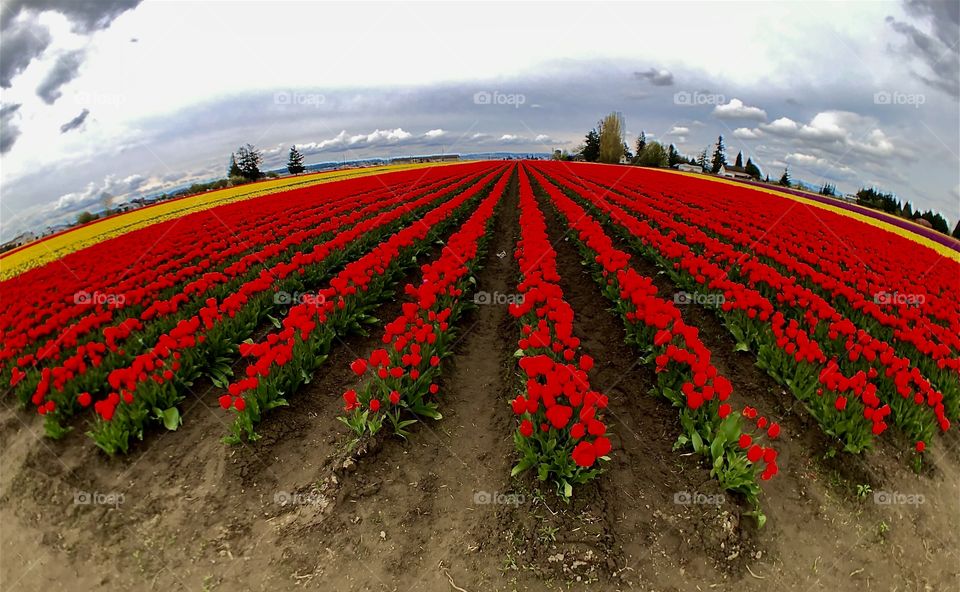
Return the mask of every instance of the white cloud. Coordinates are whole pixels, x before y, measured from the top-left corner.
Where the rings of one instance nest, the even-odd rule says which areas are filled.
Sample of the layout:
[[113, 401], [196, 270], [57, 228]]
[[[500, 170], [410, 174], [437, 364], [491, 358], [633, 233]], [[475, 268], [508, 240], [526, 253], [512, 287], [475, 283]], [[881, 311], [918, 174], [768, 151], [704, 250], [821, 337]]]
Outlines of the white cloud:
[[669, 132], [665, 135], [678, 135], [682, 136], [690, 133], [690, 128], [682, 126], [673, 126]]
[[757, 107], [749, 106], [745, 105], [741, 100], [734, 98], [726, 104], [716, 106], [713, 111], [714, 116], [721, 119], [745, 119], [763, 121], [767, 119], [767, 112]]
[[733, 136], [737, 138], [746, 139], [758, 139], [762, 136], [762, 132], [758, 129], [753, 129], [742, 127], [736, 128], [733, 132]]

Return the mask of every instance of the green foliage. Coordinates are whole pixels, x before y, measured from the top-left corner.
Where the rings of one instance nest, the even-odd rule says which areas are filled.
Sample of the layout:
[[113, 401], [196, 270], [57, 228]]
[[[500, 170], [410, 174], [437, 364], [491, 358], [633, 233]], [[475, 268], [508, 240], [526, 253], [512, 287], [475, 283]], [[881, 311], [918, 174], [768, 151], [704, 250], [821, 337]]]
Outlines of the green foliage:
[[791, 180], [789, 174], [789, 169], [785, 168], [783, 173], [778, 183], [780, 185], [786, 187], [791, 187], [792, 185]]
[[304, 159], [303, 155], [297, 149], [295, 145], [290, 148], [290, 151], [287, 166], [288, 172], [291, 174], [297, 174], [302, 173], [305, 169], [303, 165]]
[[246, 144], [238, 149], [236, 153], [236, 162], [241, 176], [249, 180], [256, 180], [263, 176], [259, 166], [262, 164], [262, 154], [256, 147], [251, 144]]
[[585, 138], [585, 142], [580, 153], [583, 159], [588, 162], [595, 162], [599, 160], [600, 154], [600, 134], [597, 128], [589, 130]]
[[99, 218], [99, 215], [84, 211], [78, 215], [76, 224], [83, 225]]
[[727, 163], [725, 159], [725, 147], [723, 141], [722, 134], [718, 139], [711, 161], [711, 172], [715, 174], [719, 173], [721, 167], [726, 166]]
[[624, 154], [625, 145], [623, 139], [623, 131], [625, 126], [622, 114], [618, 112], [612, 112], [605, 117], [601, 123], [600, 132], [600, 145], [599, 162], [612, 164], [619, 163]]
[[649, 141], [645, 146], [642, 152], [636, 157], [636, 164], [649, 167], [665, 167], [669, 165], [669, 156], [668, 151], [664, 149], [663, 145], [655, 141]]

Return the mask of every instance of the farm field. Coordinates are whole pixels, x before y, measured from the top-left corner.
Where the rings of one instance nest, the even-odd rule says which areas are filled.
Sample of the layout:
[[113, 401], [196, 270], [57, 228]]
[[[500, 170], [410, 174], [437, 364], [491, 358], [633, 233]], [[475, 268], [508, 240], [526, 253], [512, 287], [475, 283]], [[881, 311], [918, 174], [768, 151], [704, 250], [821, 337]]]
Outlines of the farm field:
[[941, 244], [848, 212], [749, 186], [638, 167], [527, 160], [379, 169], [319, 183], [224, 199], [92, 237], [63, 235], [63, 251], [2, 262], [0, 459], [0, 566], [13, 590], [211, 590], [948, 590], [960, 587], [960, 244]]

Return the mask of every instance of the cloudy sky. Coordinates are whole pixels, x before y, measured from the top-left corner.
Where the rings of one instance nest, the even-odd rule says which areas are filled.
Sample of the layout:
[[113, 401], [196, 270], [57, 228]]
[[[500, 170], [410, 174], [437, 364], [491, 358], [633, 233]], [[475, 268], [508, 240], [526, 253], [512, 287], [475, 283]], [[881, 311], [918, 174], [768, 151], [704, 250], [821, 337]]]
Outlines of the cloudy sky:
[[892, 191], [918, 206], [942, 211], [953, 225], [960, 216], [960, 65], [958, 1], [853, 2], [485, 3], [336, 3], [241, 1], [176, 2], [127, 0], [3, 0], [0, 26], [0, 240], [8, 240], [21, 231], [75, 218], [76, 213], [190, 181], [223, 176], [230, 151], [248, 141], [265, 150], [268, 166], [281, 166], [291, 143], [302, 148], [308, 162], [432, 152], [539, 151], [574, 149], [602, 115], [614, 109], [624, 114], [631, 146], [640, 131], [695, 155], [723, 133], [731, 161], [739, 149], [775, 178], [789, 165], [792, 176], [816, 185], [828, 181], [849, 192], [868, 184]]

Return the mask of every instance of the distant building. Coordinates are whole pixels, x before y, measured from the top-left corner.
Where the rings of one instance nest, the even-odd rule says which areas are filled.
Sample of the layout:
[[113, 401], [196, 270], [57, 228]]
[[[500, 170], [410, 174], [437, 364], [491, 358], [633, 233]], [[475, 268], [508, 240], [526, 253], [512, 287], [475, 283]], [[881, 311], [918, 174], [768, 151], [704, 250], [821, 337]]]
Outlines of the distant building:
[[675, 168], [681, 171], [688, 172], [702, 173], [703, 169], [701, 166], [692, 164], [682, 163], [679, 164], [675, 165], [674, 169]]
[[731, 165], [722, 165], [717, 175], [724, 177], [745, 180], [750, 180], [753, 178], [744, 168]]
[[919, 225], [923, 226], [927, 228], [933, 228], [932, 223], [927, 220], [923, 218], [919, 217], [913, 218], [913, 222]]

